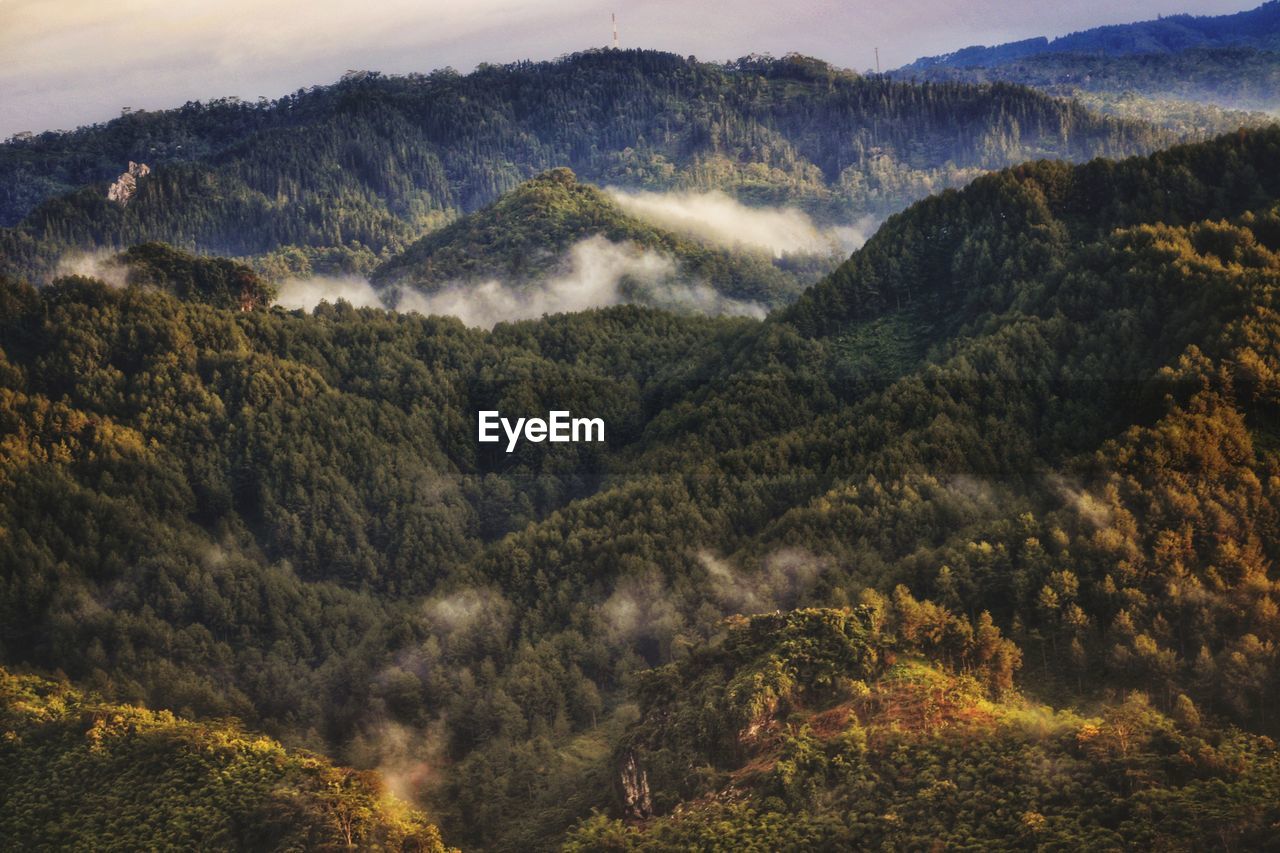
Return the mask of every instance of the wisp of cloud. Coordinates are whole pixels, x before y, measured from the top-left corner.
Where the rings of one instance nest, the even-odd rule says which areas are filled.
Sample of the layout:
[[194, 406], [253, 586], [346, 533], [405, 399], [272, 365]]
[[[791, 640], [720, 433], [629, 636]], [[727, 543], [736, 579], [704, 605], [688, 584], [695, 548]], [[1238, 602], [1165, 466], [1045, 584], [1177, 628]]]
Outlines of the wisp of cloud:
[[387, 308], [386, 304], [366, 279], [358, 276], [318, 276], [309, 278], [292, 278], [282, 283], [274, 303], [289, 310], [302, 310], [310, 312], [322, 302], [334, 303], [343, 299], [354, 307], [366, 307]]
[[66, 276], [81, 276], [100, 280], [112, 287], [121, 288], [126, 287], [128, 270], [124, 264], [116, 262], [114, 253], [105, 250], [89, 252], [73, 252], [63, 255], [59, 260], [53, 278], [57, 279]]
[[696, 192], [686, 191], [670, 192], [632, 191], [611, 187], [608, 192], [617, 204], [630, 215], [668, 229], [684, 233], [715, 245], [733, 249], [747, 248], [765, 251], [776, 257], [792, 254], [810, 254], [851, 253], [864, 244], [873, 225], [870, 217], [851, 225], [821, 228], [801, 209], [790, 207], [753, 207], [745, 205], [722, 191]]
[[537, 318], [549, 314], [574, 312], [632, 302], [688, 312], [719, 315], [763, 317], [766, 312], [760, 305], [723, 296], [704, 283], [684, 281], [670, 257], [627, 243], [614, 243], [599, 235], [577, 242], [567, 253], [563, 271], [531, 286], [519, 287], [496, 280], [460, 283], [428, 294], [403, 287], [383, 297], [365, 279], [352, 277], [299, 279], [286, 281], [275, 303], [290, 309], [313, 310], [320, 302], [342, 299], [357, 307], [393, 307], [399, 312], [455, 316], [470, 326], [491, 328], [498, 323]]

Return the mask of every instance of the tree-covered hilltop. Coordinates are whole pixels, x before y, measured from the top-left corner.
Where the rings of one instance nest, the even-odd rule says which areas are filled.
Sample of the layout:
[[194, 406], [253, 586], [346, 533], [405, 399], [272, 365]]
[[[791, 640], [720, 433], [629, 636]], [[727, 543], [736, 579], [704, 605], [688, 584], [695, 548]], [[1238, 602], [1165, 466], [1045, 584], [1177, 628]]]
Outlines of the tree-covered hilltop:
[[[602, 237], [611, 243], [633, 245], [675, 261], [669, 276], [677, 281], [704, 283], [721, 295], [772, 306], [792, 301], [808, 282], [786, 267], [776, 264], [768, 254], [747, 247], [730, 250], [709, 245], [629, 216], [602, 190], [578, 181], [570, 169], [555, 169], [520, 185], [491, 205], [429, 234], [376, 268], [370, 279], [381, 290], [405, 288], [430, 293], [446, 286], [495, 280], [522, 288], [531, 288], [551, 277], [565, 274], [566, 255], [573, 245], [592, 237]], [[813, 263], [799, 267], [807, 272]]]
[[804, 610], [734, 620], [722, 643], [652, 671], [641, 682], [641, 717], [615, 755], [627, 822], [600, 813], [584, 820], [568, 836], [567, 851], [709, 849], [760, 850], [915, 849], [1266, 849], [1280, 815], [1280, 753], [1271, 739], [1206, 723], [1185, 696], [1163, 713], [1139, 693], [1085, 715], [1038, 705], [992, 680], [990, 665], [1007, 643], [983, 616], [976, 627], [913, 599], [900, 587], [890, 600], [872, 593], [858, 610]]
[[[451, 843], [486, 849], [546, 849], [571, 839], [664, 844], [798, 825], [814, 839], [912, 842], [909, 820], [962, 815], [954, 842], [1008, 840], [1013, 823], [1065, 844], [1161, 846], [1169, 835], [1247, 847], [1275, 821], [1272, 737], [1278, 696], [1280, 459], [1274, 426], [1280, 394], [1280, 130], [1273, 127], [1119, 162], [1033, 163], [985, 177], [897, 214], [835, 274], [765, 321], [693, 318], [633, 305], [472, 330], [453, 320], [326, 305], [310, 313], [220, 307], [148, 278], [120, 288], [76, 278], [38, 289], [7, 279], [0, 295], [0, 663], [62, 672], [104, 696], [201, 718], [227, 715], [360, 768], [426, 761], [418, 792]], [[524, 444], [513, 454], [474, 441], [476, 410], [538, 416], [555, 407], [606, 419], [608, 444]], [[918, 733], [884, 709], [937, 704], [917, 681], [954, 695], [966, 757], [947, 731]], [[633, 832], [608, 821], [626, 818], [627, 748], [650, 779], [655, 822]], [[764, 726], [790, 753], [735, 752], [737, 724], [773, 704]], [[1053, 800], [1035, 767], [1064, 768], [1070, 799]], [[1054, 708], [1028, 729], [1017, 692]], [[715, 800], [747, 768], [747, 801]], [[727, 616], [776, 612], [745, 633]], [[853, 716], [812, 717], [846, 704]], [[160, 268], [186, 268], [161, 252]]]
[[275, 740], [244, 731], [230, 722], [197, 723], [176, 718], [171, 714], [99, 701], [61, 682], [0, 671], [0, 799], [0, 837], [10, 849], [35, 850], [174, 849], [312, 850], [367, 849], [446, 853], [437, 830], [420, 814], [388, 794], [375, 774], [338, 768], [319, 756], [287, 751]]
[[[868, 244], [779, 316], [804, 334], [821, 337], [838, 334], [853, 324], [893, 311], [922, 310], [925, 316], [955, 324], [993, 312], [1008, 312], [1022, 288], [1039, 297], [1046, 280], [1079, 245], [1120, 237], [1114, 231], [1149, 225], [1178, 229], [1232, 227], [1224, 221], [1247, 215], [1263, 218], [1257, 241], [1268, 246], [1270, 210], [1280, 196], [1280, 174], [1268, 164], [1280, 154], [1280, 125], [1256, 131], [1239, 130], [1208, 145], [1186, 145], [1118, 162], [1098, 160], [1080, 166], [1048, 161], [1026, 164], [978, 180], [961, 192], [945, 192], [917, 204], [908, 213], [891, 218]], [[1248, 254], [1251, 263], [1267, 255]]]
[[[1016, 86], [919, 85], [862, 77], [802, 57], [746, 59], [722, 66], [651, 51], [592, 51], [553, 62], [484, 66], [465, 76], [448, 70], [404, 77], [359, 75], [269, 102], [216, 101], [167, 111], [139, 112], [68, 134], [46, 133], [0, 145], [0, 226], [0, 252], [12, 270], [47, 273], [63, 249], [99, 246], [116, 249], [152, 240], [230, 256], [258, 255], [294, 245], [329, 267], [369, 267], [383, 254], [408, 244], [455, 212], [472, 212], [539, 173], [566, 165], [588, 182], [650, 188], [721, 188], [750, 203], [795, 203], [829, 219], [888, 213], [943, 187], [961, 185], [980, 172], [1043, 156], [1080, 160], [1148, 151], [1174, 140], [1172, 134], [1147, 125], [1110, 119]], [[133, 160], [152, 166], [126, 205], [106, 200], [107, 186]]]
[[131, 247], [112, 260], [123, 270], [127, 283], [166, 290], [183, 299], [208, 303], [220, 307], [249, 311], [269, 305], [275, 296], [275, 289], [247, 266], [224, 258], [196, 257], [160, 243], [149, 243]]

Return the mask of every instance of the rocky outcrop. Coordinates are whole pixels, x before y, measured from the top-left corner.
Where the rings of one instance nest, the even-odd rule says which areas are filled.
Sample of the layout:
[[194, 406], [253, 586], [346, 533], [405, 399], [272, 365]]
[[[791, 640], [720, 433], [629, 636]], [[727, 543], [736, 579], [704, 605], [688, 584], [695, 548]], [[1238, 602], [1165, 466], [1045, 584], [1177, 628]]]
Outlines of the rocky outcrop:
[[127, 170], [108, 188], [107, 199], [122, 205], [126, 205], [136, 192], [138, 180], [151, 172], [150, 168], [144, 163], [137, 163], [130, 161]]
[[634, 752], [628, 752], [621, 768], [620, 778], [625, 814], [631, 818], [645, 818], [653, 815], [653, 810], [647, 775], [638, 763]]

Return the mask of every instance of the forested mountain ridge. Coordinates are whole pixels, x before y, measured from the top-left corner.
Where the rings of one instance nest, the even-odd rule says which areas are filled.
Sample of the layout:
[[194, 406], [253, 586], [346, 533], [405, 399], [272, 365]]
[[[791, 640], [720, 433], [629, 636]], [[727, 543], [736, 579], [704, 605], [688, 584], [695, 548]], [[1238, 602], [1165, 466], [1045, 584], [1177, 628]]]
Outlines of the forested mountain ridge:
[[[58, 670], [110, 697], [199, 716], [234, 714], [287, 740], [413, 779], [448, 842], [489, 849], [688, 844], [708, 837], [911, 843], [910, 816], [978, 815], [929, 830], [948, 844], [986, 843], [1018, 826], [1060, 843], [1250, 845], [1276, 821], [1275, 734], [1280, 460], [1274, 434], [1280, 355], [1279, 129], [1269, 128], [1121, 162], [1035, 163], [987, 176], [899, 213], [830, 278], [764, 321], [693, 318], [632, 306], [472, 330], [455, 321], [325, 305], [308, 315], [260, 306], [230, 309], [140, 281], [124, 289], [77, 278], [38, 290], [10, 280], [0, 286], [0, 639], [5, 663]], [[473, 442], [476, 409], [535, 415], [555, 406], [602, 416], [610, 426], [608, 445], [525, 445], [509, 456]], [[635, 782], [643, 775], [656, 821], [621, 826]], [[1001, 767], [1066, 767], [1072, 786], [1030, 772], [1010, 782]], [[755, 719], [765, 739], [734, 746]], [[1003, 822], [983, 823], [998, 790]], [[1183, 821], [1159, 836], [1152, 814]]]
[[1280, 50], [1280, 1], [1268, 0], [1254, 9], [1232, 14], [1213, 16], [1174, 15], [1149, 21], [1099, 27], [1052, 39], [1036, 38], [994, 46], [973, 46], [940, 56], [921, 58], [899, 70], [918, 72], [941, 66], [957, 68], [995, 66], [1043, 54], [1087, 54], [1113, 56], [1144, 54], [1174, 53], [1195, 48], [1241, 47], [1267, 50]]
[[[827, 220], [888, 213], [943, 187], [961, 185], [980, 172], [1043, 156], [1077, 160], [1144, 152], [1175, 141], [1170, 133], [1143, 124], [1098, 117], [1086, 110], [1015, 86], [918, 85], [858, 76], [806, 58], [750, 58], [722, 66], [651, 51], [593, 51], [553, 62], [484, 66], [465, 77], [448, 70], [405, 77], [353, 75], [339, 83], [256, 104], [227, 100], [157, 112], [139, 112], [68, 134], [48, 133], [0, 145], [0, 225], [0, 248], [11, 269], [42, 275], [66, 249], [119, 248], [152, 240], [230, 256], [260, 255], [296, 245], [319, 259], [323, 268], [367, 268], [457, 212], [471, 212], [544, 170], [567, 165], [587, 182], [656, 189], [721, 188], [749, 203], [796, 204]], [[133, 160], [153, 167], [126, 206], [107, 201], [105, 188]]]
[[[997, 281], [1032, 280], [1049, 270], [1025, 265], [1044, 261], [1044, 251], [1103, 239], [1112, 231], [1152, 222], [1181, 228], [1200, 220], [1228, 219], [1270, 205], [1280, 193], [1280, 175], [1267, 165], [1271, 157], [1280, 156], [1280, 126], [1252, 132], [1243, 130], [1221, 138], [1212, 145], [1187, 145], [1119, 162], [1100, 160], [1077, 166], [1049, 161], [1025, 164], [978, 180], [963, 192], [944, 192], [913, 207], [911, 216], [894, 216], [865, 247], [780, 315], [782, 319], [808, 334], [831, 335], [849, 323], [889, 309], [910, 308], [922, 299], [932, 301], [927, 310], [940, 317], [962, 302], [970, 314], [988, 298], [1007, 299], [1008, 291], [994, 285]], [[983, 281], [983, 274], [991, 276], [985, 289], [966, 288], [963, 284]], [[1016, 266], [999, 270], [989, 266], [999, 260]], [[963, 230], [951, 224], [956, 218], [967, 223]], [[1026, 234], [1010, 222], [1031, 230]]]

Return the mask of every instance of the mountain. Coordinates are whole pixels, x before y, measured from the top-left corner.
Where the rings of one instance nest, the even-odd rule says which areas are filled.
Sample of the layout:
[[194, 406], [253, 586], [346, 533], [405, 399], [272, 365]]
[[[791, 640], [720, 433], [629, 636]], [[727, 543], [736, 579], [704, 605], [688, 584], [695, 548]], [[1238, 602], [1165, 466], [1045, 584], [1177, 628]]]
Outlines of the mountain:
[[[807, 282], [794, 273], [795, 261], [786, 269], [763, 251], [741, 246], [729, 250], [669, 231], [627, 215], [607, 193], [577, 181], [571, 170], [561, 168], [520, 185], [493, 204], [427, 235], [377, 267], [370, 278], [379, 290], [404, 289], [432, 293], [447, 287], [498, 279], [523, 291], [534, 288], [555, 276], [570, 273], [565, 264], [571, 250], [591, 238], [601, 238], [611, 245], [637, 247], [675, 264], [656, 270], [656, 276], [669, 282], [700, 281], [722, 296], [770, 305], [792, 301]], [[836, 253], [838, 244], [827, 246], [827, 256]], [[645, 293], [637, 293], [636, 300], [645, 301]], [[807, 271], [814, 264], [800, 266]]]
[[436, 829], [404, 804], [389, 797], [375, 775], [336, 768], [321, 757], [286, 751], [279, 743], [224, 722], [194, 723], [169, 714], [99, 701], [63, 683], [0, 670], [0, 755], [4, 762], [0, 786], [6, 805], [0, 818], [0, 836], [25, 849], [97, 849], [109, 838], [113, 846], [134, 849], [185, 846], [207, 849], [340, 849], [354, 847], [446, 853]]
[[[217, 101], [165, 111], [139, 112], [70, 133], [45, 133], [0, 144], [0, 244], [8, 270], [47, 280], [68, 250], [118, 249], [157, 240], [190, 250], [245, 258], [294, 249], [315, 272], [365, 271], [456, 215], [476, 211], [535, 175], [565, 165], [587, 182], [638, 189], [722, 189], [745, 203], [799, 206], [823, 222], [850, 222], [864, 215], [885, 216], [938, 189], [963, 184], [980, 172], [1043, 156], [1079, 160], [1149, 151], [1175, 141], [1171, 133], [1143, 124], [1106, 118], [1025, 89], [947, 84], [921, 86], [861, 76], [801, 57], [751, 58], [721, 66], [649, 51], [593, 51], [553, 62], [484, 66], [465, 76], [446, 70], [403, 77], [358, 74], [270, 102]], [[108, 200], [108, 188], [132, 162], [149, 167], [125, 202]]]
[[[1210, 145], [1179, 146], [1150, 156], [1117, 162], [1099, 160], [1078, 166], [1046, 161], [1022, 165], [976, 182], [961, 193], [944, 193], [913, 206], [912, 215], [892, 218], [865, 247], [783, 313], [785, 320], [813, 336], [839, 334], [861, 321], [894, 309], [911, 309], [925, 300], [930, 316], [959, 319], [979, 309], [995, 309], [981, 302], [993, 293], [998, 301], [1011, 295], [1009, 289], [1043, 274], [1035, 266], [1037, 253], [1062, 251], [1061, 240], [1085, 244], [1104, 239], [1115, 229], [1133, 229], [1145, 223], [1185, 228], [1200, 220], [1232, 220], [1252, 210], [1266, 218], [1280, 187], [1275, 175], [1265, 164], [1276, 149], [1280, 126], [1256, 131], [1241, 130]], [[1027, 224], [1020, 234], [1006, 224], [1013, 219]], [[984, 273], [994, 277], [981, 288]], [[964, 228], [953, 227], [954, 220], [964, 220]], [[966, 314], [954, 311], [965, 302]], [[996, 272], [991, 265], [1009, 265]]]
[[[221, 302], [229, 268], [147, 248], [143, 276], [117, 287], [78, 276], [38, 289], [8, 277], [0, 290], [0, 664], [62, 674], [109, 702], [168, 709], [187, 719], [240, 718], [247, 727], [399, 780], [451, 843], [481, 849], [683, 847], [723, 838], [761, 844], [1008, 845], [1254, 847], [1270, 832], [1280, 791], [1275, 752], [1278, 646], [1280, 324], [1280, 128], [1269, 127], [1119, 161], [1025, 163], [931, 197], [896, 215], [830, 276], [766, 319], [689, 317], [635, 304], [474, 329], [451, 319], [334, 304], [307, 313]], [[476, 411], [528, 418], [561, 408], [606, 422], [604, 443], [478, 444]], [[592, 196], [558, 173], [538, 193]], [[102, 823], [105, 843], [131, 830]]]
[[1165, 54], [1182, 52], [1194, 48], [1250, 48], [1269, 51], [1280, 50], [1280, 1], [1269, 0], [1255, 9], [1230, 15], [1212, 16], [1177, 15], [1144, 22], [1100, 27], [1052, 39], [1040, 37], [991, 47], [973, 46], [945, 55], [921, 58], [900, 70], [907, 72], [921, 72], [938, 67], [965, 68], [998, 66], [1045, 54], [1087, 54], [1110, 57], [1138, 54]]

